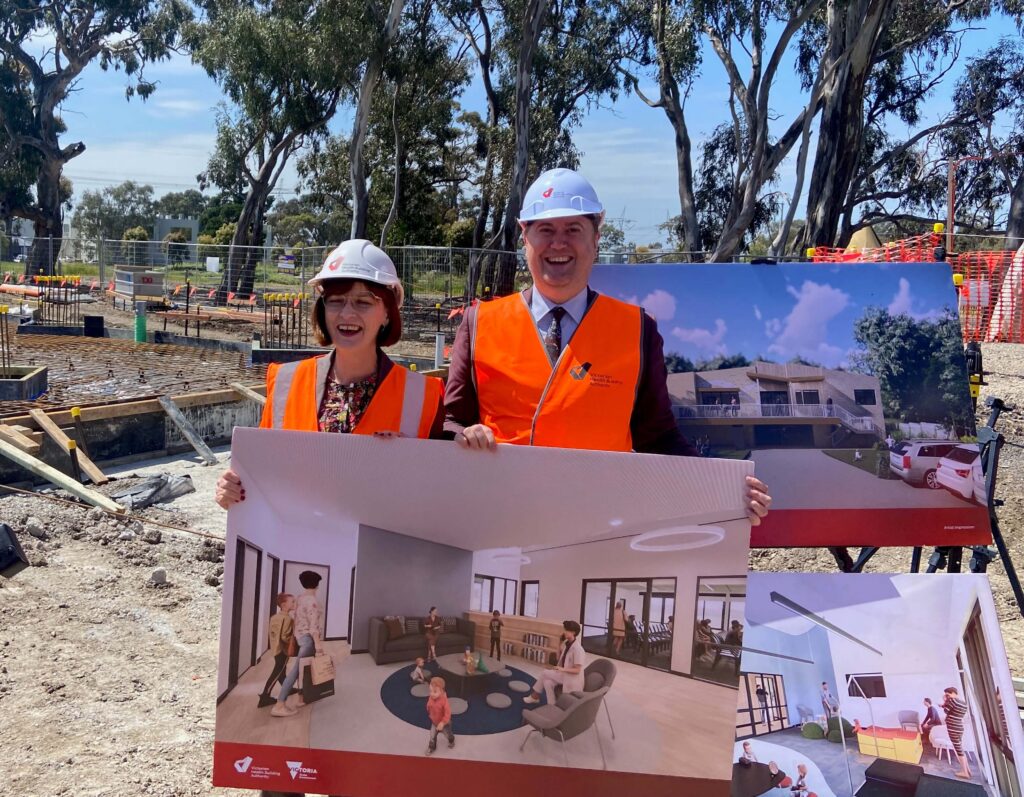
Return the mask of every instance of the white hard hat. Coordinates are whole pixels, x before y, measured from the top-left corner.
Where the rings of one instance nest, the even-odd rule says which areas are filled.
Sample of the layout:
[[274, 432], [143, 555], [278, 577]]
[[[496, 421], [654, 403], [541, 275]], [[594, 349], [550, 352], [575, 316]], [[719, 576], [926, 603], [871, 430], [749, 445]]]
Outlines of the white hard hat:
[[319, 273], [307, 282], [310, 286], [322, 290], [324, 281], [339, 279], [352, 279], [375, 283], [389, 287], [395, 292], [398, 306], [402, 306], [404, 299], [404, 291], [393, 261], [382, 249], [365, 239], [352, 239], [342, 243], [328, 254]]
[[597, 214], [602, 214], [604, 209], [592, 185], [583, 177], [572, 169], [558, 168], [543, 172], [527, 189], [519, 217], [521, 223], [553, 218]]

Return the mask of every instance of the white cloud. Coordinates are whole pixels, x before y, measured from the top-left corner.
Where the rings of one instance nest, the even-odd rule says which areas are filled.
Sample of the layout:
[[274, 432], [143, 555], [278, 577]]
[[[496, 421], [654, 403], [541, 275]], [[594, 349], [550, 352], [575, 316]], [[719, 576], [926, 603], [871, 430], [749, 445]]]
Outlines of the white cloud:
[[672, 335], [681, 341], [689, 344], [704, 352], [716, 355], [724, 355], [728, 352], [723, 341], [728, 329], [723, 319], [715, 319], [715, 331], [701, 328], [687, 328], [677, 327], [672, 330]]
[[154, 99], [150, 100], [146, 107], [150, 115], [158, 118], [165, 117], [186, 117], [202, 113], [212, 113], [211, 108], [207, 102], [185, 97], [176, 98], [160, 96], [158, 92]]
[[766, 332], [775, 339], [767, 349], [771, 353], [787, 359], [798, 355], [831, 366], [839, 364], [844, 354], [843, 350], [827, 343], [828, 323], [850, 305], [850, 295], [829, 285], [806, 280], [798, 291], [791, 286], [786, 290], [797, 300], [791, 311], [781, 323], [772, 318], [766, 325]]
[[653, 317], [658, 321], [669, 321], [674, 317], [676, 309], [676, 300], [672, 295], [661, 289], [656, 289], [645, 297], [639, 304]]
[[921, 320], [937, 318], [941, 315], [941, 309], [931, 309], [920, 313], [913, 310], [914, 298], [911, 291], [909, 279], [901, 277], [899, 281], [899, 287], [887, 309], [891, 315], [908, 315], [917, 320]]
[[753, 308], [755, 317], [758, 321], [762, 321], [762, 313], [760, 309], [756, 304]]

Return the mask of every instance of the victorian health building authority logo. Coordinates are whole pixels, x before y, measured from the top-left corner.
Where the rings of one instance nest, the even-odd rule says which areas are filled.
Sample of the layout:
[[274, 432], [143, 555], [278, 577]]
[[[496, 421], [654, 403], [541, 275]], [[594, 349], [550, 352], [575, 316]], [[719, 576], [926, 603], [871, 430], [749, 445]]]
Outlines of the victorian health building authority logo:
[[570, 374], [573, 379], [579, 381], [583, 380], [593, 365], [589, 362], [585, 362], [569, 370]]
[[287, 766], [292, 780], [317, 780], [318, 772], [315, 768], [309, 767], [304, 767], [302, 762], [298, 761], [285, 761]]
[[249, 769], [253, 761], [252, 756], [247, 756], [234, 762], [234, 767], [238, 773], [245, 774]]

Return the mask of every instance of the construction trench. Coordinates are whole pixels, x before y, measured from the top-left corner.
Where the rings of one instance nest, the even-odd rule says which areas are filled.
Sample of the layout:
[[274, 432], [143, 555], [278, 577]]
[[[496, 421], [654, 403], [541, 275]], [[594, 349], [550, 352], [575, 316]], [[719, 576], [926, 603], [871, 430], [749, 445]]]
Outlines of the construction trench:
[[[257, 426], [261, 417], [267, 364], [303, 358], [320, 352], [309, 331], [309, 294], [267, 294], [264, 308], [224, 309], [201, 306], [186, 295], [185, 302], [169, 309], [166, 300], [147, 307], [135, 330], [106, 327], [102, 316], [89, 316], [104, 301], [131, 305], [127, 298], [109, 291], [99, 295], [76, 279], [40, 278], [34, 286], [3, 284], [0, 290], [11, 303], [0, 308], [0, 484], [28, 486], [51, 480], [35, 466], [37, 461], [81, 482], [97, 481], [76, 471], [76, 459], [113, 465], [229, 443], [234, 426]], [[218, 323], [252, 336], [252, 342], [215, 339]], [[434, 364], [429, 358], [389, 355], [399, 363], [427, 370]], [[169, 320], [178, 330], [167, 330]]]

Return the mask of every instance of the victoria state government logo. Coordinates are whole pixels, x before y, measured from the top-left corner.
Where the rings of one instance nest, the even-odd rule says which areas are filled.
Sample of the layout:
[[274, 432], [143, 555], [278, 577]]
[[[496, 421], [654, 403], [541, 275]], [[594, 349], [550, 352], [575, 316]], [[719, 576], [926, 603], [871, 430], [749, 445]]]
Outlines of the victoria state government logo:
[[318, 772], [315, 768], [307, 767], [303, 767], [302, 762], [296, 761], [285, 761], [292, 779], [304, 779], [313, 780], [317, 778]]

